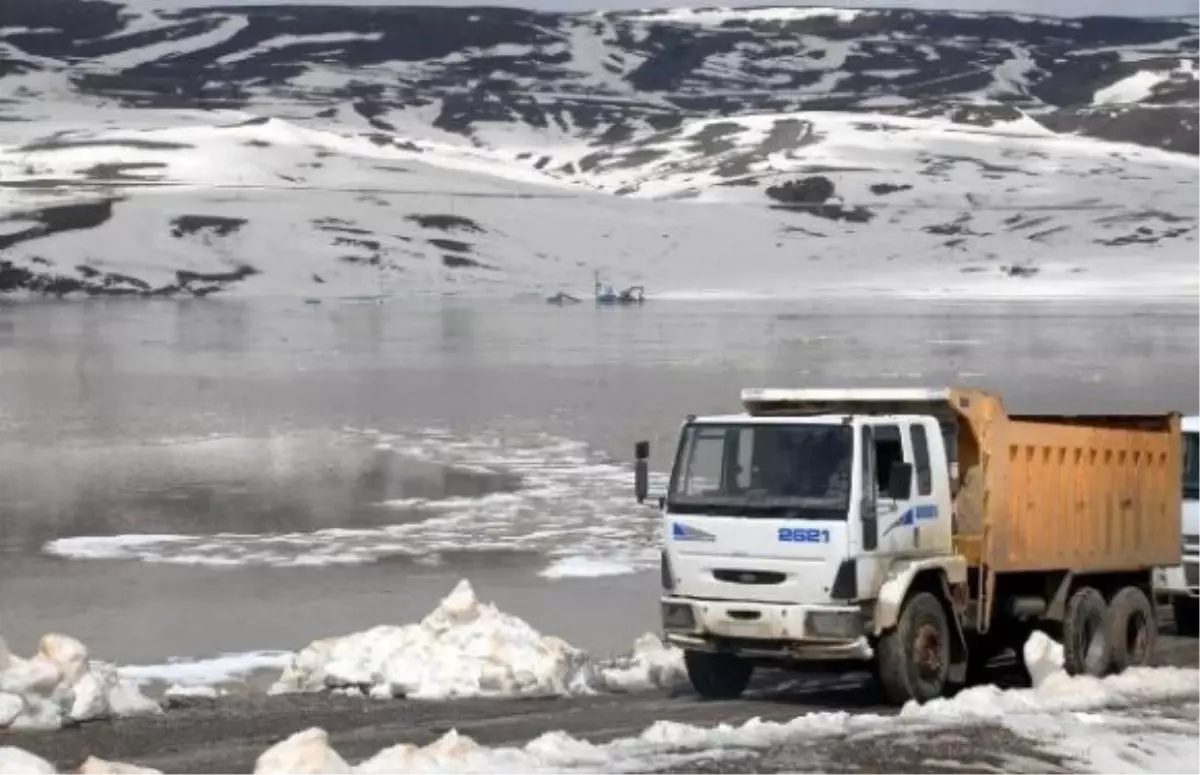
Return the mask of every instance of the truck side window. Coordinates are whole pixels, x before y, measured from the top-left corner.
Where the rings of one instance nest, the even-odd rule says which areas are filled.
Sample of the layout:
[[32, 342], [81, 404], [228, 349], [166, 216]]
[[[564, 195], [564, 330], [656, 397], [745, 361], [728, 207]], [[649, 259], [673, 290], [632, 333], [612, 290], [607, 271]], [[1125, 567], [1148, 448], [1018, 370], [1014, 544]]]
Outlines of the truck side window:
[[877, 480], [874, 473], [875, 467], [872, 427], [864, 425], [861, 430], [861, 438], [862, 452], [861, 456], [863, 492], [864, 496], [868, 498], [873, 505], [875, 501], [875, 494], [871, 489], [873, 484], [877, 486]]
[[889, 484], [890, 469], [893, 462], [903, 460], [903, 450], [900, 427], [894, 425], [881, 425], [874, 426], [875, 472], [878, 491], [882, 493], [887, 491]]
[[924, 496], [932, 494], [932, 475], [926, 430], [922, 425], [915, 424], [910, 427], [913, 449], [915, 479], [917, 486], [917, 493]]

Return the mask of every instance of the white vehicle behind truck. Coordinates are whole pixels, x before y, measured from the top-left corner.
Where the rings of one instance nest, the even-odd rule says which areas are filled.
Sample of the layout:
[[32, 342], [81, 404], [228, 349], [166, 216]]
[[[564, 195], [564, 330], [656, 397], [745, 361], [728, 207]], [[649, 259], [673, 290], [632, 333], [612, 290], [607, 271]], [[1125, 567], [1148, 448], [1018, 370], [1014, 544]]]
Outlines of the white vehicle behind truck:
[[1200, 611], [1200, 416], [1189, 416], [1182, 419], [1183, 457], [1181, 527], [1182, 539], [1180, 563], [1172, 567], [1160, 569], [1156, 583], [1156, 593], [1170, 602], [1173, 610], [1177, 634], [1194, 637], [1198, 636], [1198, 615]]
[[[663, 527], [661, 616], [664, 640], [683, 649], [691, 684], [706, 699], [740, 696], [758, 664], [811, 669], [820, 664], [870, 666], [891, 701], [930, 700], [968, 682], [975, 669], [1003, 649], [1019, 646], [1035, 626], [1062, 639], [1069, 672], [1102, 675], [1149, 661], [1158, 631], [1152, 598], [1155, 568], [1178, 563], [1180, 540], [1180, 427], [1178, 414], [1131, 416], [1009, 416], [999, 398], [981, 391], [948, 388], [835, 390], [759, 389], [742, 391], [743, 413], [689, 418], [683, 424], [667, 492], [659, 498]], [[647, 498], [648, 441], [636, 445], [636, 498]]]

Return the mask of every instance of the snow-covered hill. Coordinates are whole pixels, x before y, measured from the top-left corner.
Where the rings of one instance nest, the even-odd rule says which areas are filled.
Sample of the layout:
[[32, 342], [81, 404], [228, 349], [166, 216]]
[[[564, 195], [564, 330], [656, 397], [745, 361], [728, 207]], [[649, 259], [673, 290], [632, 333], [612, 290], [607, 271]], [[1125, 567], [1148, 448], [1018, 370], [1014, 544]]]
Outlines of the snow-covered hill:
[[985, 293], [1196, 292], [1195, 246], [1198, 203], [1196, 20], [1080, 18], [797, 8], [562, 14], [495, 8], [282, 5], [207, 7], [192, 0], [10, 0], [0, 5], [0, 292], [325, 295], [589, 291], [593, 268], [622, 284], [644, 283], [653, 292], [794, 293], [897, 290]]

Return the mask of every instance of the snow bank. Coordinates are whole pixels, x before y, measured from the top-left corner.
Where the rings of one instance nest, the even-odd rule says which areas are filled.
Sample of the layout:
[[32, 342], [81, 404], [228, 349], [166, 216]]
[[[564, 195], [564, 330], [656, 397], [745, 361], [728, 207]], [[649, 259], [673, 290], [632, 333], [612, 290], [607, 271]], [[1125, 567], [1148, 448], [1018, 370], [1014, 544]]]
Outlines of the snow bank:
[[[1149, 701], [1178, 700], [1194, 702], [1200, 694], [1200, 670], [1172, 668], [1138, 668], [1103, 679], [1069, 676], [1062, 670], [1061, 648], [1042, 633], [1032, 635], [1023, 653], [1036, 684], [1030, 689], [1001, 690], [993, 686], [972, 687], [953, 698], [905, 706], [898, 717], [832, 712], [810, 713], [782, 723], [754, 719], [737, 726], [701, 727], [659, 720], [637, 736], [596, 745], [559, 731], [545, 733], [520, 748], [487, 748], [453, 730], [427, 746], [400, 744], [383, 750], [353, 768], [329, 746], [326, 733], [318, 728], [307, 729], [267, 750], [259, 759], [256, 773], [309, 772], [461, 772], [644, 771], [677, 764], [702, 752], [710, 758], [730, 749], [762, 749], [784, 742], [871, 731], [887, 725], [915, 731], [987, 718], [1088, 767], [1124, 772], [1196, 761], [1198, 742], [1193, 721], [1165, 720], [1152, 732], [1159, 753], [1149, 752], [1139, 742], [1151, 723], [1141, 715], [1117, 714], [1117, 710]], [[1089, 724], [1094, 736], [1083, 748], [1076, 744], [1058, 745]], [[1107, 717], [1081, 712], [1105, 708]]]
[[31, 659], [23, 659], [10, 653], [0, 637], [0, 728], [56, 729], [67, 723], [110, 717], [152, 714], [162, 712], [157, 704], [140, 693], [134, 684], [119, 677], [115, 666], [91, 660], [85, 645], [65, 635], [47, 634], [40, 640], [37, 653]]
[[270, 692], [277, 693], [355, 687], [378, 697], [398, 696], [427, 699], [488, 696], [500, 697], [584, 694], [603, 690], [625, 691], [667, 685], [683, 678], [681, 653], [648, 634], [638, 640], [630, 657], [600, 663], [558, 637], [543, 635], [526, 622], [478, 600], [469, 581], [464, 580], [420, 623], [397, 626], [382, 626], [342, 637], [317, 640], [296, 654]]
[[42, 758], [21, 749], [9, 746], [0, 746], [0, 775], [51, 775], [57, 771], [53, 766]]
[[[0, 775], [53, 775], [56, 771], [55, 767], [49, 762], [36, 755], [15, 747], [0, 747]], [[139, 767], [135, 765], [105, 760], [90, 755], [80, 766], [76, 772], [80, 775], [156, 775], [161, 772], [155, 769]]]
[[594, 578], [598, 577], [631, 574], [636, 572], [636, 568], [627, 563], [579, 556], [568, 556], [556, 560], [537, 575], [543, 578], [551, 579], [572, 578]]

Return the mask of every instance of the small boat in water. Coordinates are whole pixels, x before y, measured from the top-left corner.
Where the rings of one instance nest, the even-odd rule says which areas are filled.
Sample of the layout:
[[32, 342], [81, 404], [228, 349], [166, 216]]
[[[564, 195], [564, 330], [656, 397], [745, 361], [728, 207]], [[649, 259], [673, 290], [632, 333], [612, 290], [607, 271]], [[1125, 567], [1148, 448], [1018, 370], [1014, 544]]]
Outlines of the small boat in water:
[[627, 288], [617, 294], [611, 285], [605, 286], [600, 282], [599, 272], [595, 272], [595, 278], [594, 289], [595, 301], [597, 305], [627, 305], [644, 303], [644, 287], [639, 285]]

